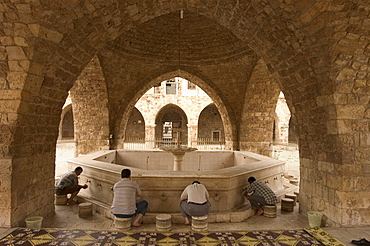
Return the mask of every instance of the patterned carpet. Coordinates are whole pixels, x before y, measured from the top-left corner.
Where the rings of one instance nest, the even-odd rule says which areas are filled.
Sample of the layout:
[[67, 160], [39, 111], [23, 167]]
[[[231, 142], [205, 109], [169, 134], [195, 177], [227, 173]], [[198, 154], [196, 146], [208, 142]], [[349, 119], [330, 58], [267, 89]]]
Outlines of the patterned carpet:
[[66, 230], [50, 229], [29, 229], [21, 228], [15, 230], [4, 238], [0, 239], [0, 245], [15, 246], [55, 246], [59, 245], [68, 246], [138, 246], [155, 245], [162, 246], [166, 245], [177, 246], [246, 246], [248, 245], [261, 246], [275, 245], [294, 246], [331, 245], [339, 246], [344, 244], [333, 238], [320, 228], [300, 230], [274, 231], [229, 232], [203, 232], [199, 233], [195, 232], [180, 233], [138, 232], [100, 231]]

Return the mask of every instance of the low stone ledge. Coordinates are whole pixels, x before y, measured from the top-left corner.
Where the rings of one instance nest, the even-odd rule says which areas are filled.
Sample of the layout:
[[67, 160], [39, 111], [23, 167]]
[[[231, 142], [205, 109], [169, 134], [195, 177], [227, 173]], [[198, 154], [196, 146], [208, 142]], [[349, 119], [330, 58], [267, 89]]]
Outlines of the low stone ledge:
[[[249, 203], [245, 203], [242, 207], [234, 211], [224, 212], [216, 213], [218, 212], [212, 212], [208, 214], [208, 222], [211, 223], [234, 222], [234, 223], [241, 222], [254, 215], [254, 213]], [[94, 211], [108, 218], [113, 220], [114, 216], [111, 212], [110, 205], [96, 200], [79, 196], [78, 198], [79, 202], [90, 202], [96, 205], [94, 207]], [[162, 213], [147, 212], [143, 219], [145, 223], [156, 224], [156, 216]], [[171, 215], [173, 225], [174, 224], [184, 224], [184, 219], [180, 212], [178, 213], [167, 213]]]

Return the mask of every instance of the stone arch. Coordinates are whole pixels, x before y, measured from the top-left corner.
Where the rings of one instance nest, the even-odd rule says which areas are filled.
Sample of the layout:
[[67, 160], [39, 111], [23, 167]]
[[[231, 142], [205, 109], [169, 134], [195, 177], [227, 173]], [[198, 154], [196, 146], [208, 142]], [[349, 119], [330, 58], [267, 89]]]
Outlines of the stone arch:
[[130, 118], [129, 119], [127, 123], [125, 135], [125, 140], [128, 141], [145, 142], [145, 132], [146, 126], [145, 128], [146, 123], [144, 118], [140, 111], [135, 107], [131, 112]]
[[103, 149], [110, 149], [110, 140], [108, 98], [105, 81], [98, 57], [95, 56], [84, 69], [76, 81], [73, 87], [70, 91], [70, 96], [73, 102], [73, 111], [75, 114], [75, 127], [77, 151], [78, 154], [84, 154]]
[[162, 75], [154, 78], [149, 77], [148, 79], [150, 82], [143, 86], [139, 91], [130, 101], [130, 102], [126, 109], [122, 107], [121, 112], [122, 116], [117, 118], [117, 122], [114, 128], [117, 141], [115, 146], [120, 149], [124, 144], [118, 140], [123, 139], [122, 132], [127, 121], [129, 115], [127, 114], [131, 111], [135, 104], [146, 91], [147, 91], [153, 86], [167, 79], [172, 78], [178, 76], [185, 78], [192, 82], [198, 86], [209, 95], [214, 102], [217, 108], [220, 113], [224, 127], [225, 136], [226, 144], [227, 148], [232, 149], [232, 141], [235, 130], [233, 130], [235, 123], [233, 123], [233, 119], [228, 111], [231, 109], [226, 108], [222, 100], [216, 90], [213, 88], [201, 78], [189, 72], [185, 71], [181, 71], [175, 70], [175, 71], [159, 73]]
[[162, 142], [159, 144], [176, 144], [178, 143], [182, 145], [188, 145], [188, 130], [187, 126], [188, 122], [188, 118], [184, 111], [178, 106], [173, 104], [168, 104], [161, 108], [158, 112], [156, 118], [155, 125], [156, 123], [155, 130], [155, 138]]
[[[222, 119], [218, 110], [216, 106], [212, 103], [203, 109], [198, 118], [198, 131], [197, 138], [198, 136], [198, 141], [201, 139], [208, 139], [211, 141], [223, 141], [225, 137], [224, 132]], [[214, 133], [219, 133], [215, 135]]]
[[74, 138], [74, 124], [73, 115], [72, 104], [68, 104], [63, 108], [61, 116], [61, 120], [59, 128], [59, 139], [61, 140], [66, 139], [70, 139]]
[[240, 138], [241, 150], [246, 150], [269, 156], [273, 155], [271, 146], [273, 141], [274, 124], [275, 110], [280, 90], [278, 84], [273, 80], [269, 71], [268, 70], [266, 65], [262, 59], [260, 59], [255, 67], [250, 79], [246, 92], [246, 93], [240, 125]]
[[295, 127], [294, 123], [290, 117], [289, 122], [289, 130], [288, 139], [289, 143], [297, 143], [297, 138], [295, 132]]
[[289, 143], [289, 136], [291, 131], [294, 131], [294, 129], [290, 129], [290, 124], [291, 114], [289, 109], [286, 103], [286, 101], [282, 92], [281, 91], [276, 105], [275, 116], [274, 134], [275, 136], [274, 141], [281, 144], [285, 144]]

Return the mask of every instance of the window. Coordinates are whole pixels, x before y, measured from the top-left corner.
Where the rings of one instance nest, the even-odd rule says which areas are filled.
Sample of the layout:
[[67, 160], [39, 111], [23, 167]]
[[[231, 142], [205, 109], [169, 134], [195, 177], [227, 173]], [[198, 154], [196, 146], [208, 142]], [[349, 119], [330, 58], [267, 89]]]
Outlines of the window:
[[195, 90], [196, 89], [196, 85], [193, 83], [189, 81], [188, 82], [188, 90]]
[[161, 92], [161, 83], [160, 83], [154, 86], [154, 93], [156, 94], [160, 94]]
[[220, 141], [220, 133], [221, 135], [220, 131], [212, 131], [212, 141]]
[[176, 80], [170, 79], [172, 80], [167, 80], [166, 85], [166, 94], [176, 94], [177, 90], [176, 92], [177, 88], [177, 85], [175, 81]]

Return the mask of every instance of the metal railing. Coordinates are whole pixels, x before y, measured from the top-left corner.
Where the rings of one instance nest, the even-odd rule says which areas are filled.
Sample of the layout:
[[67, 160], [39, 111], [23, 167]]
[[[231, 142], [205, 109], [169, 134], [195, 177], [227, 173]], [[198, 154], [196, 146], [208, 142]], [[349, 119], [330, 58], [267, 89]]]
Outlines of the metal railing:
[[[134, 138], [127, 138], [124, 142], [124, 148], [127, 149], [140, 149], [145, 150], [152, 149], [156, 149], [162, 146], [173, 145], [179, 144], [177, 140], [164, 138], [160, 139], [156, 139]], [[225, 141], [222, 139], [218, 141], [213, 140], [209, 138], [199, 138], [197, 139], [191, 139], [187, 142], [190, 142], [189, 147], [194, 147], [198, 149], [199, 150], [224, 150], [225, 148]]]

